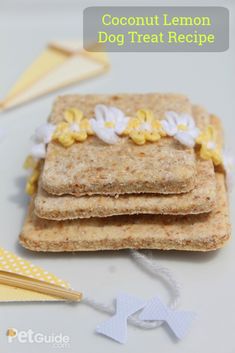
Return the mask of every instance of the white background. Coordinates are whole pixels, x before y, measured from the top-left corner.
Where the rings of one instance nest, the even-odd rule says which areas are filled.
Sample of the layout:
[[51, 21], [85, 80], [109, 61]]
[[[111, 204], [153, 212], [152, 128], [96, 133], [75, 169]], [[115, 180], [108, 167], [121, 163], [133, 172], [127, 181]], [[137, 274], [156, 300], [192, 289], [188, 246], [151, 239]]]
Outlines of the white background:
[[[235, 353], [235, 306], [234, 302], [235, 292], [234, 276], [235, 274], [234, 239], [221, 251], [209, 253], [163, 252], [155, 251], [154, 256], [159, 263], [170, 268], [182, 285], [182, 295], [181, 308], [195, 311], [198, 316], [189, 335], [181, 342], [176, 342], [164, 327], [151, 331], [145, 331], [129, 326], [127, 345], [120, 345], [94, 333], [95, 326], [108, 317], [96, 312], [83, 304], [74, 305], [62, 303], [36, 303], [0, 304], [0, 341], [1, 351], [5, 353], [11, 352], [26, 353], [59, 351], [49, 345], [7, 343], [6, 331], [10, 326], [22, 330], [30, 329], [48, 335], [52, 333], [62, 333], [71, 337], [71, 347], [60, 351], [72, 353], [78, 352], [87, 353], [134, 353], [153, 352], [182, 353]], [[111, 303], [118, 291], [125, 291], [146, 299], [158, 294], [168, 303], [169, 294], [161, 282], [156, 282], [135, 265], [130, 258], [128, 252], [107, 252], [76, 254], [36, 254], [25, 250], [18, 245], [17, 238], [21, 228], [28, 198], [24, 195], [24, 173], [21, 166], [30, 148], [30, 137], [37, 126], [46, 121], [52, 103], [58, 92], [34, 102], [0, 115], [0, 126], [6, 130], [6, 136], [0, 145], [0, 245], [55, 273], [62, 278], [70, 281], [73, 287], [97, 299]], [[104, 76], [60, 91], [60, 94], [75, 92], [82, 93], [142, 92], [158, 91], [163, 92], [179, 92], [187, 94], [193, 102], [202, 104], [211, 112], [218, 114], [223, 120], [228, 144], [234, 151], [235, 73], [234, 65], [235, 59], [234, 31], [235, 13], [234, 1], [158, 1], [157, 5], [213, 5], [229, 7], [231, 15], [231, 26], [230, 49], [223, 53], [110, 53], [112, 67], [110, 72]], [[19, 75], [32, 61], [50, 40], [77, 38], [82, 36], [82, 9], [91, 5], [99, 5], [98, 1], [20, 1], [0, 0], [0, 95], [3, 97]], [[156, 5], [155, 1], [117, 1], [103, 1], [102, 5]], [[232, 207], [231, 218], [235, 213]]]

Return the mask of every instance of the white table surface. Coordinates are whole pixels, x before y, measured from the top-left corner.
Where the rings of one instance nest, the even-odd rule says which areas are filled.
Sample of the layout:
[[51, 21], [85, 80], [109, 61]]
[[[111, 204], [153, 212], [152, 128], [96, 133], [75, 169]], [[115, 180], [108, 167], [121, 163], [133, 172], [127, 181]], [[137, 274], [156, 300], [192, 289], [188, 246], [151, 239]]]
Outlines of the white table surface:
[[[155, 250], [154, 255], [159, 264], [169, 267], [182, 285], [182, 295], [181, 308], [195, 311], [198, 317], [189, 335], [181, 342], [175, 342], [163, 327], [152, 331], [145, 331], [128, 326], [128, 344], [121, 345], [94, 333], [95, 326], [109, 316], [96, 312], [83, 304], [75, 305], [63, 303], [0, 303], [0, 339], [1, 351], [22, 353], [47, 352], [58, 351], [47, 344], [23, 344], [7, 342], [6, 331], [10, 326], [22, 330], [30, 329], [47, 335], [60, 332], [71, 337], [71, 347], [60, 351], [90, 353], [134, 353], [152, 352], [183, 353], [235, 353], [234, 329], [235, 325], [235, 258], [234, 254], [235, 244], [233, 239], [223, 250], [210, 253], [163, 252]], [[154, 281], [132, 262], [127, 251], [74, 254], [37, 254], [27, 251], [18, 245], [17, 238], [21, 228], [26, 209], [27, 199], [24, 193], [25, 174], [21, 166], [30, 148], [30, 137], [37, 126], [45, 121], [57, 92], [34, 102], [0, 115], [0, 128], [5, 129], [6, 137], [0, 144], [0, 230], [1, 238], [0, 245], [69, 281], [73, 287], [99, 300], [109, 303], [120, 290], [148, 299], [158, 293], [165, 301], [169, 301], [169, 293], [162, 283]], [[235, 101], [234, 97], [235, 85], [235, 54], [234, 35], [235, 7], [233, 1], [210, 1], [202, 4], [226, 6], [231, 10], [231, 42], [230, 49], [223, 53], [110, 53], [112, 68], [109, 73], [99, 78], [60, 91], [60, 94], [69, 93], [91, 93], [169, 91], [186, 93], [193, 102], [202, 104], [210, 111], [216, 113], [223, 119], [228, 144], [234, 151], [235, 141]], [[97, 1], [89, 1], [81, 3], [74, 1], [6, 1], [0, 0], [0, 39], [1, 51], [0, 68], [1, 76], [0, 95], [4, 95], [18, 76], [37, 55], [49, 40], [54, 39], [80, 37], [82, 32], [82, 8], [92, 4], [97, 5]], [[186, 4], [191, 5], [201, 3], [190, 1], [177, 1], [177, 5]], [[231, 218], [234, 218], [234, 199], [231, 195]], [[160, 1], [158, 5], [173, 5], [173, 1], [166, 2]], [[130, 1], [124, 4], [134, 4]], [[111, 4], [105, 1], [106, 6]]]

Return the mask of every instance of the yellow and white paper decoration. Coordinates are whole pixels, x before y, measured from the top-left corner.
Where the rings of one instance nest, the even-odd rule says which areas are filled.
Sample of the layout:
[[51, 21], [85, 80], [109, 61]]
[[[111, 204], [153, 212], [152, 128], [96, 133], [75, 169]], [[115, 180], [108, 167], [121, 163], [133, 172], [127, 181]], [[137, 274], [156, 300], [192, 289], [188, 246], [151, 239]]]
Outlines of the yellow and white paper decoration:
[[[6, 250], [0, 247], [0, 270], [11, 272], [26, 276], [40, 280], [60, 286], [66, 288], [70, 288], [69, 284], [56, 276], [35, 265], [24, 259], [19, 257], [13, 253]], [[38, 293], [34, 291], [27, 290], [6, 285], [0, 284], [0, 302], [23, 301], [55, 301], [62, 300], [52, 296], [44, 294]]]
[[47, 47], [23, 74], [16, 83], [0, 104], [0, 110], [5, 110], [24, 103], [59, 89], [106, 72], [109, 67], [109, 61], [105, 52], [88, 52], [83, 49], [81, 42], [77, 41], [56, 41], [49, 44]]

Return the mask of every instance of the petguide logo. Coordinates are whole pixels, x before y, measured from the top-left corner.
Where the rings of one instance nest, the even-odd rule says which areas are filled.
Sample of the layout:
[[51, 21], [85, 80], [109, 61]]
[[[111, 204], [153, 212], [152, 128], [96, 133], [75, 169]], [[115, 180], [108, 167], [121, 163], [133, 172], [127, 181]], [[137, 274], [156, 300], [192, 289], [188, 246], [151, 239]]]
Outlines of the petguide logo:
[[62, 333], [54, 334], [56, 333], [47, 334], [40, 332], [35, 332], [31, 329], [25, 330], [18, 330], [14, 328], [8, 328], [7, 333], [8, 343], [18, 342], [19, 343], [25, 344], [29, 343], [34, 344], [48, 344], [50, 345], [54, 348], [58, 348], [62, 349], [71, 347], [70, 346], [71, 340], [69, 336], [67, 335], [63, 335]]

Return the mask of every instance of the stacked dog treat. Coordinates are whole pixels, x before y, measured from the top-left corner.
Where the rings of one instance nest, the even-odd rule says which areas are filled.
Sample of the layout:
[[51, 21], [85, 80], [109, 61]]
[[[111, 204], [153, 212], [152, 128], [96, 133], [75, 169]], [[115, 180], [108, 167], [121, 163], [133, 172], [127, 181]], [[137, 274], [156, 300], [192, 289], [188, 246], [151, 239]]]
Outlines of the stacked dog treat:
[[[55, 103], [47, 124], [36, 131], [36, 144], [33, 148], [33, 158], [29, 158], [27, 164], [35, 169], [26, 186], [31, 195], [35, 190], [20, 238], [21, 244], [28, 249], [38, 251], [79, 251], [124, 249], [122, 248], [169, 249], [205, 251], [216, 249], [224, 245], [230, 236], [230, 231], [227, 196], [222, 154], [223, 136], [219, 119], [201, 107], [192, 105], [186, 97], [175, 94], [122, 94], [118, 95], [75, 95], [59, 97]], [[34, 185], [39, 175], [37, 191]]]

